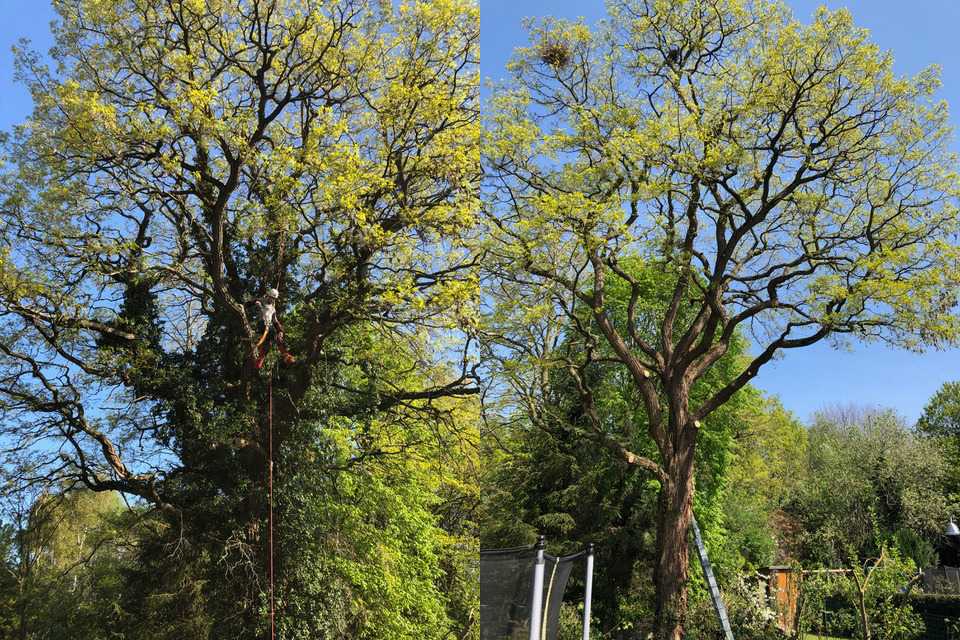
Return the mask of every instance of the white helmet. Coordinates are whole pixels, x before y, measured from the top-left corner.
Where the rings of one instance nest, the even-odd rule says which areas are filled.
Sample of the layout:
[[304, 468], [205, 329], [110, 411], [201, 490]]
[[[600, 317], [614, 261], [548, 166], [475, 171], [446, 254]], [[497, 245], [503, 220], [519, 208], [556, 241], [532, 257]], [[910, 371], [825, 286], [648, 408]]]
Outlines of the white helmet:
[[275, 288], [270, 288], [267, 292], [265, 297], [273, 299], [277, 299], [279, 297], [279, 293], [277, 289]]

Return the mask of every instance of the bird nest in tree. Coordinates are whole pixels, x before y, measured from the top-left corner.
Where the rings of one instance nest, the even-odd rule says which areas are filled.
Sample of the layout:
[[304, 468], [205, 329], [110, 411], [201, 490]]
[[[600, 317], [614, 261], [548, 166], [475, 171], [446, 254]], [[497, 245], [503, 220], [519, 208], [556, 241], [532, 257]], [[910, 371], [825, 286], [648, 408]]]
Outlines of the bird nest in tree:
[[540, 59], [546, 64], [558, 69], [566, 67], [572, 56], [570, 48], [566, 43], [558, 41], [546, 41], [540, 47]]

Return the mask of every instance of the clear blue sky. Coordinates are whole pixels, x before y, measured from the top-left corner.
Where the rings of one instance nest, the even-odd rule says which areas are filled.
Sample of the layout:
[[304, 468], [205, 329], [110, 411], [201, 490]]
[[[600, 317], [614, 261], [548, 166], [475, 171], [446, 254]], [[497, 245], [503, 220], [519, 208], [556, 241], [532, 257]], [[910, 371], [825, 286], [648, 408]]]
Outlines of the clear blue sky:
[[[832, 404], [868, 404], [893, 407], [912, 420], [918, 417], [926, 401], [944, 381], [960, 379], [960, 350], [918, 355], [874, 345], [855, 345], [852, 351], [837, 351], [824, 344], [787, 353], [785, 357], [763, 369], [757, 380], [758, 386], [781, 397], [785, 405], [804, 420], [816, 409]], [[960, 3], [953, 0], [915, 0], [907, 4], [899, 0], [856, 0], [819, 2], [804, 0], [789, 0], [799, 18], [808, 19], [821, 3], [833, 8], [850, 7], [858, 23], [871, 29], [875, 42], [895, 52], [898, 70], [910, 74], [932, 63], [942, 64], [944, 85], [942, 95], [953, 105], [955, 126], [960, 126], [960, 51], [955, 30], [960, 23]], [[480, 0], [482, 21], [481, 62], [483, 77], [499, 77], [513, 47], [524, 42], [520, 21], [524, 16], [551, 15], [595, 21], [605, 14], [601, 0]], [[48, 25], [53, 16], [48, 4], [35, 1], [0, 0], [3, 20], [0, 24], [0, 129], [6, 130], [29, 114], [30, 100], [24, 89], [14, 84], [10, 46], [20, 37], [29, 37], [37, 48], [45, 51], [50, 42]]]

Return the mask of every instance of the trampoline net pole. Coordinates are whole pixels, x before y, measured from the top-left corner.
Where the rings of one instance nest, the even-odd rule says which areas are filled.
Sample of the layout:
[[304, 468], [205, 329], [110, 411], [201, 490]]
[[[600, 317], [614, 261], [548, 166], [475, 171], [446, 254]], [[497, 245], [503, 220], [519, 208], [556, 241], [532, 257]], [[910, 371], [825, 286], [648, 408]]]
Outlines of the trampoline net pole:
[[543, 606], [543, 588], [545, 564], [545, 560], [544, 556], [546, 544], [545, 536], [540, 536], [536, 546], [536, 556], [534, 568], [531, 601], [531, 612], [530, 617], [529, 640], [541, 640], [541, 625]]
[[587, 545], [586, 562], [585, 583], [584, 606], [582, 640], [589, 640], [590, 635], [591, 613], [592, 589], [594, 557], [594, 547], [592, 543]]

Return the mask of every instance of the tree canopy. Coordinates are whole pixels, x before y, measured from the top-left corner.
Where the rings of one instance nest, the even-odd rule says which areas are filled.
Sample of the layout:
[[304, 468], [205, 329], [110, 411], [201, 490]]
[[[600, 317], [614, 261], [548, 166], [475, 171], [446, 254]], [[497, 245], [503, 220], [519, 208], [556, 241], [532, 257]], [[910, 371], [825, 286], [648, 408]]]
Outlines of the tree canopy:
[[[276, 476], [277, 596], [287, 637], [438, 638], [453, 625], [468, 633], [474, 596], [466, 584], [463, 546], [470, 546], [471, 469], [465, 464], [440, 464], [444, 455], [469, 450], [477, 412], [469, 406], [478, 391], [469, 351], [477, 288], [474, 239], [478, 197], [478, 9], [470, 2], [419, 2], [395, 6], [364, 0], [325, 2], [283, 0], [184, 2], [57, 0], [53, 49], [45, 56], [20, 48], [17, 74], [33, 93], [34, 113], [5, 140], [0, 188], [0, 419], [11, 488], [40, 484], [122, 493], [149, 512], [151, 523], [130, 576], [125, 605], [145, 637], [257, 637], [266, 620], [268, 443], [272, 435]], [[254, 301], [276, 287], [277, 309], [294, 362], [256, 365], [261, 327]], [[311, 603], [321, 612], [294, 616], [326, 578], [339, 584]]]

